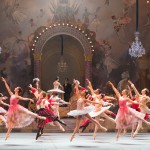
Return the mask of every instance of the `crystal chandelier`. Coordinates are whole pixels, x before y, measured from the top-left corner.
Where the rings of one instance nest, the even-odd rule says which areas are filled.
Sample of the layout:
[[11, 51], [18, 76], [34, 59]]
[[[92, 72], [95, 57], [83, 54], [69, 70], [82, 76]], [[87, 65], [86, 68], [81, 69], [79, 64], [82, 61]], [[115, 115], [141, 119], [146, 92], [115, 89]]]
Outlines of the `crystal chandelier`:
[[136, 0], [136, 27], [135, 38], [135, 42], [134, 40], [130, 48], [129, 49], [129, 53], [131, 56], [132, 57], [142, 57], [145, 53], [145, 49], [142, 44], [140, 40], [139, 39], [138, 24], [138, 0]]
[[57, 65], [57, 69], [58, 73], [62, 73], [67, 71], [68, 66], [66, 62], [64, 60], [62, 56], [60, 59], [60, 60]]
[[131, 56], [132, 57], [143, 57], [141, 56], [145, 54], [145, 49], [142, 44], [140, 40], [139, 39], [139, 32], [135, 32], [135, 42], [134, 40], [130, 48], [129, 49], [129, 53]]
[[67, 71], [68, 66], [64, 59], [63, 54], [64, 45], [63, 44], [63, 35], [60, 35], [61, 39], [61, 55], [60, 60], [57, 64], [57, 69], [58, 73], [63, 73]]

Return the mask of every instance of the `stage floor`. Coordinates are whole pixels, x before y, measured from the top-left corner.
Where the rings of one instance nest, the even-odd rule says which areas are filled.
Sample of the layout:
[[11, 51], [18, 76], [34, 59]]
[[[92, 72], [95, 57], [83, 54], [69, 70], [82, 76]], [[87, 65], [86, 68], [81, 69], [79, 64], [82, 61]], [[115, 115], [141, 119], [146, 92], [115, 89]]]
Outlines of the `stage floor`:
[[10, 137], [6, 142], [4, 139], [4, 133], [0, 133], [0, 150], [77, 150], [75, 149], [82, 150], [131, 150], [129, 149], [136, 150], [149, 150], [150, 148], [150, 134], [148, 133], [141, 133], [136, 137], [133, 140], [128, 133], [126, 136], [121, 135], [119, 141], [116, 141], [115, 137], [116, 133], [98, 133], [97, 135], [97, 139], [95, 140], [92, 139], [92, 134], [90, 133], [83, 133], [83, 134], [79, 136], [78, 133], [72, 142], [69, 141], [71, 134], [69, 133], [46, 133], [36, 141], [35, 139], [36, 133], [12, 133]]

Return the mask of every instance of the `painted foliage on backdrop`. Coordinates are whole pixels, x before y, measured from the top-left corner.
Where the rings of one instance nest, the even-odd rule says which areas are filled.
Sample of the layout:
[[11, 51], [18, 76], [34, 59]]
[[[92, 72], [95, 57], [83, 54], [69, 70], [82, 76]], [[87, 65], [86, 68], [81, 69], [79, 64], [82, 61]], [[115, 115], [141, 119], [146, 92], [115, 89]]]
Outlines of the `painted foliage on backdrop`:
[[[135, 81], [138, 81], [139, 77], [139, 68], [140, 70], [144, 69], [140, 66], [138, 66], [137, 60], [131, 59], [128, 55], [128, 49], [132, 42], [135, 28], [135, 0], [73, 0], [28, 0], [24, 1], [18, 0], [1, 0], [0, 11], [0, 18], [1, 22], [0, 27], [0, 46], [2, 47], [2, 51], [0, 55], [0, 70], [2, 75], [6, 77], [12, 87], [19, 85], [25, 88], [31, 80], [31, 69], [30, 48], [30, 43], [34, 35], [35, 30], [43, 26], [47, 26], [54, 22], [66, 22], [70, 23], [75, 22], [80, 26], [80, 24], [84, 24], [86, 28], [92, 31], [95, 36], [97, 41], [97, 45], [95, 45], [95, 50], [93, 54], [93, 81], [95, 87], [100, 87], [104, 85], [108, 79], [118, 82], [123, 80], [121, 74], [129, 74], [125, 77], [129, 77]], [[140, 0], [140, 17], [142, 18], [139, 23], [142, 42], [149, 54], [149, 49], [148, 40], [150, 35], [148, 30], [150, 26], [150, 13], [149, 4], [144, 0]], [[150, 79], [150, 74], [149, 65], [146, 61], [146, 68], [145, 68], [148, 72], [147, 79]]]

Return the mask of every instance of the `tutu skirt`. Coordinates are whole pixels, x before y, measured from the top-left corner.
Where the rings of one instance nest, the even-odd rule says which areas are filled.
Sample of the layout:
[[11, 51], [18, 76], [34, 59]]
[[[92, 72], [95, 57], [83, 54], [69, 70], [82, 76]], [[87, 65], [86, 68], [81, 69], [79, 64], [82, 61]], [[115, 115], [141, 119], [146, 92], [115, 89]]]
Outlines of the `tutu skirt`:
[[6, 115], [7, 111], [1, 107], [0, 108], [0, 126], [2, 122], [6, 123]]
[[37, 116], [34, 116], [30, 114], [31, 112], [29, 110], [18, 104], [14, 104], [16, 105], [10, 105], [10, 106], [7, 113], [6, 127], [9, 128], [9, 127], [12, 128], [22, 128], [29, 125], [33, 122], [36, 117]]
[[6, 110], [1, 107], [0, 108], [0, 114], [6, 114], [8, 112]]
[[143, 120], [145, 116], [146, 115], [142, 113], [137, 111], [136, 110], [129, 107], [121, 107], [123, 108], [119, 108], [115, 121], [116, 121], [116, 128], [119, 129], [127, 128], [127, 127], [131, 126], [136, 123], [140, 120]]
[[72, 117], [77, 116], [81, 116], [89, 113], [94, 110], [94, 106], [88, 106], [86, 107], [82, 110], [73, 110], [66, 114], [69, 116], [74, 116]]
[[98, 116], [106, 110], [107, 110], [111, 107], [109, 106], [105, 107], [102, 107], [101, 110], [96, 112], [97, 111], [93, 111], [88, 114], [92, 117], [97, 117]]

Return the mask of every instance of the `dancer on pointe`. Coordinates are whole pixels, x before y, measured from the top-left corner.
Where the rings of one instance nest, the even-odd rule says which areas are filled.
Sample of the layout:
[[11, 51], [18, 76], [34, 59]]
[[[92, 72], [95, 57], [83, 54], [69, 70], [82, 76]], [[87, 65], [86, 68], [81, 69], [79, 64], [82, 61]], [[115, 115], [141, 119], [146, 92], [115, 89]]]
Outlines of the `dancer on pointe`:
[[[136, 98], [139, 103], [139, 107], [141, 112], [145, 114], [145, 119], [149, 118], [150, 110], [147, 105], [148, 102], [150, 102], [150, 97], [146, 95], [148, 94], [146, 93], [149, 93], [149, 90], [146, 88], [144, 88], [141, 92], [141, 94], [140, 94], [133, 83], [129, 80], [128, 83], [130, 84], [134, 91], [136, 95]], [[142, 127], [142, 122], [144, 121], [140, 120], [138, 123], [138, 125], [133, 135], [134, 138], [138, 133], [139, 131]]]
[[[112, 122], [115, 123], [115, 120], [112, 118], [107, 115], [110, 115], [114, 117], [116, 117], [116, 113], [115, 115], [112, 111], [108, 110], [110, 108], [106, 107], [101, 107], [104, 105], [109, 105], [113, 106], [113, 104], [112, 103], [108, 103], [107, 100], [116, 100], [116, 98], [104, 95], [105, 94], [100, 93], [100, 89], [94, 90], [93, 89], [93, 88], [90, 81], [88, 79], [87, 81], [89, 85], [88, 86], [89, 90], [90, 89], [92, 96], [92, 97], [94, 101], [98, 101], [99, 103], [100, 104], [95, 104], [95, 107], [97, 107], [96, 110], [98, 111], [94, 112], [92, 113], [92, 112], [90, 113], [91, 117], [96, 117], [95, 115], [103, 117]], [[81, 125], [79, 129], [80, 129], [79, 131], [81, 134], [81, 130], [83, 132], [88, 126], [90, 122], [90, 120], [86, 119]], [[99, 121], [104, 121], [100, 119], [99, 119]], [[93, 114], [94, 113], [94, 116]]]
[[72, 135], [70, 139], [70, 141], [72, 141], [75, 135], [79, 129], [80, 124], [83, 117], [84, 116], [91, 120], [92, 122], [96, 124], [100, 127], [102, 126], [97, 122], [97, 121], [90, 117], [90, 115], [88, 113], [92, 111], [94, 109], [93, 106], [84, 107], [84, 103], [87, 102], [91, 102], [92, 104], [92, 102], [86, 99], [85, 98], [86, 95], [85, 90], [81, 91], [79, 91], [79, 87], [78, 82], [74, 79], [73, 81], [75, 85], [75, 88], [78, 100], [77, 101], [77, 110], [70, 111], [68, 114], [69, 116], [73, 116], [76, 117], [76, 126]]
[[115, 121], [116, 119], [116, 127], [118, 130], [116, 137], [116, 140], [118, 140], [120, 136], [120, 134], [122, 130], [122, 129], [126, 129], [127, 127], [132, 126], [132, 129], [131, 136], [133, 136], [133, 132], [136, 124], [139, 120], [141, 120], [145, 122], [146, 124], [150, 125], [150, 123], [145, 120], [144, 120], [145, 114], [139, 112], [127, 106], [127, 101], [131, 102], [132, 104], [132, 100], [129, 99], [127, 93], [128, 95], [128, 91], [125, 88], [122, 92], [122, 96], [119, 92], [110, 81], [108, 83], [110, 84], [115, 93], [118, 98], [119, 106], [118, 112]]
[[10, 106], [7, 113], [6, 126], [8, 128], [5, 138], [5, 140], [7, 140], [13, 128], [22, 128], [31, 124], [35, 119], [36, 118], [42, 119], [44, 120], [47, 118], [38, 115], [32, 112], [20, 105], [18, 103], [19, 100], [29, 100], [33, 102], [33, 100], [29, 98], [25, 98], [18, 95], [21, 94], [22, 90], [20, 87], [16, 87], [14, 90], [14, 93], [11, 91], [9, 86], [4, 78], [2, 78], [2, 80], [5, 84], [7, 90], [11, 97], [10, 98]]

